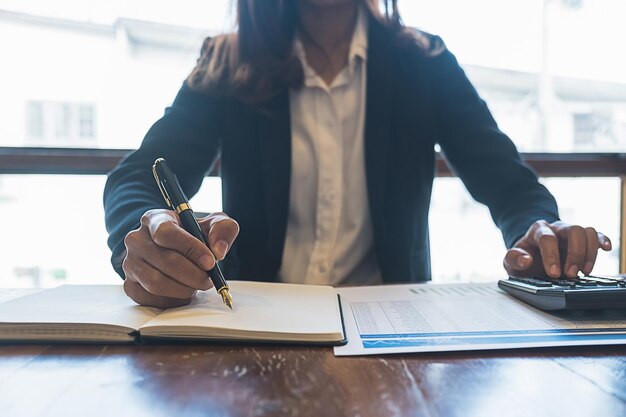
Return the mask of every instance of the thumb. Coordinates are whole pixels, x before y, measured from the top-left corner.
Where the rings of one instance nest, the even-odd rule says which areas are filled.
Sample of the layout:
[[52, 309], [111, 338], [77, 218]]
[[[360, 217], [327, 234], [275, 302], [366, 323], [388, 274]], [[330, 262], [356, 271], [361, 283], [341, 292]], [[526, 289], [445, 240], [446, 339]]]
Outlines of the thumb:
[[513, 247], [507, 251], [504, 260], [504, 266], [507, 271], [510, 275], [514, 275], [517, 271], [525, 271], [533, 265], [533, 258], [528, 252], [521, 248], [517, 247]]
[[157, 213], [152, 213], [146, 220], [152, 240], [160, 247], [173, 250], [178, 252], [193, 262], [201, 268], [205, 270], [209, 270], [213, 268], [215, 264], [215, 259], [208, 247], [202, 242], [183, 229], [179, 224], [177, 217], [171, 217], [171, 214]]
[[218, 260], [223, 260], [239, 233], [239, 226], [237, 222], [224, 213], [218, 212], [211, 214], [204, 219], [202, 221], [201, 227], [206, 234], [210, 249]]

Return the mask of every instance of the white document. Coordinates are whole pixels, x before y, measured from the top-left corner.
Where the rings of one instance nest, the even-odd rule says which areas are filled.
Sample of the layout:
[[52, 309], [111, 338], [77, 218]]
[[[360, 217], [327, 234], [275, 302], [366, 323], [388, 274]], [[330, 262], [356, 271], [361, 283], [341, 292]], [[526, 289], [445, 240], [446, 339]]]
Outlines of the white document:
[[348, 345], [333, 348], [336, 356], [423, 352], [481, 350], [539, 347], [626, 344], [626, 310], [571, 312], [550, 313], [541, 311], [510, 296], [498, 288], [496, 283], [478, 284], [415, 284], [337, 288], [341, 301]]

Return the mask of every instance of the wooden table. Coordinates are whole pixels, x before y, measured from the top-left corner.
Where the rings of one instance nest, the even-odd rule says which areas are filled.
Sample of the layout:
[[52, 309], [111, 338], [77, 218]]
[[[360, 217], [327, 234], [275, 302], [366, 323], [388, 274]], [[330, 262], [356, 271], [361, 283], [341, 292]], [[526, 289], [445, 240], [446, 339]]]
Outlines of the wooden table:
[[[0, 345], [0, 417], [77, 416], [83, 417], [240, 416], [310, 416], [323, 417], [346, 416], [457, 416], [461, 417], [544, 416], [626, 416], [626, 346], [429, 354], [395, 355], [371, 357], [334, 357], [331, 348], [312, 348], [285, 346], [193, 344], [169, 345], [136, 346], [132, 345]], [[0, 302], [36, 291], [0, 289]]]
[[626, 416], [626, 347], [549, 349], [537, 350], [335, 358], [330, 348], [203, 345], [117, 346], [0, 346], [0, 416], [87, 416], [134, 416], [269, 416], [286, 415], [309, 416], [507, 416]]

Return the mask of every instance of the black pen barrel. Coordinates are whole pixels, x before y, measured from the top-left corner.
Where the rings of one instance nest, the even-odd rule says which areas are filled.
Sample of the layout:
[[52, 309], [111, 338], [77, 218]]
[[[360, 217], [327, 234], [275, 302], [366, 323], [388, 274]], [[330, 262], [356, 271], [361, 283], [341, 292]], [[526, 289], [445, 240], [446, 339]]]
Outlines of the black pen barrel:
[[182, 210], [178, 215], [183, 229], [202, 242], [208, 247], [209, 246], [208, 242], [197, 221], [196, 220], [192, 210]]
[[[183, 228], [193, 236], [203, 242], [208, 247], [210, 246], [197, 221], [192, 211], [190, 210], [183, 210], [178, 214]], [[217, 290], [219, 290], [227, 285], [221, 270], [216, 260], [215, 267], [208, 272], [210, 278]]]
[[213, 284], [217, 291], [219, 292], [222, 288], [227, 287], [227, 284], [224, 277], [219, 265], [217, 261], [216, 262], [214, 268], [209, 271], [208, 270], [209, 277], [210, 277]]

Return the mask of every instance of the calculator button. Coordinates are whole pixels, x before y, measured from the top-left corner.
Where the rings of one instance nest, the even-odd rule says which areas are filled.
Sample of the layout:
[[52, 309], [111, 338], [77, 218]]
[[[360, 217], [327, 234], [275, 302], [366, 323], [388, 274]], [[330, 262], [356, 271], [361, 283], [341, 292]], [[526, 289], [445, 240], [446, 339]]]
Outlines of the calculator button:
[[552, 284], [549, 282], [541, 280], [535, 279], [529, 279], [525, 282], [527, 283], [534, 286], [539, 287], [552, 287]]
[[576, 284], [581, 287], [597, 287], [597, 284], [593, 282], [588, 281], [578, 280]]
[[622, 276], [597, 276], [591, 275], [587, 277], [584, 278], [590, 278], [595, 279], [612, 281], [621, 282], [625, 282], [626, 279]]
[[552, 285], [550, 282], [538, 279], [529, 278], [515, 277], [510, 277], [510, 280], [514, 281], [519, 282], [537, 287], [551, 287]]
[[585, 280], [593, 282], [600, 286], [604, 286], [615, 287], [619, 285], [619, 283], [618, 282], [608, 278], [604, 278], [596, 277], [588, 276], [590, 277], [585, 277]]

